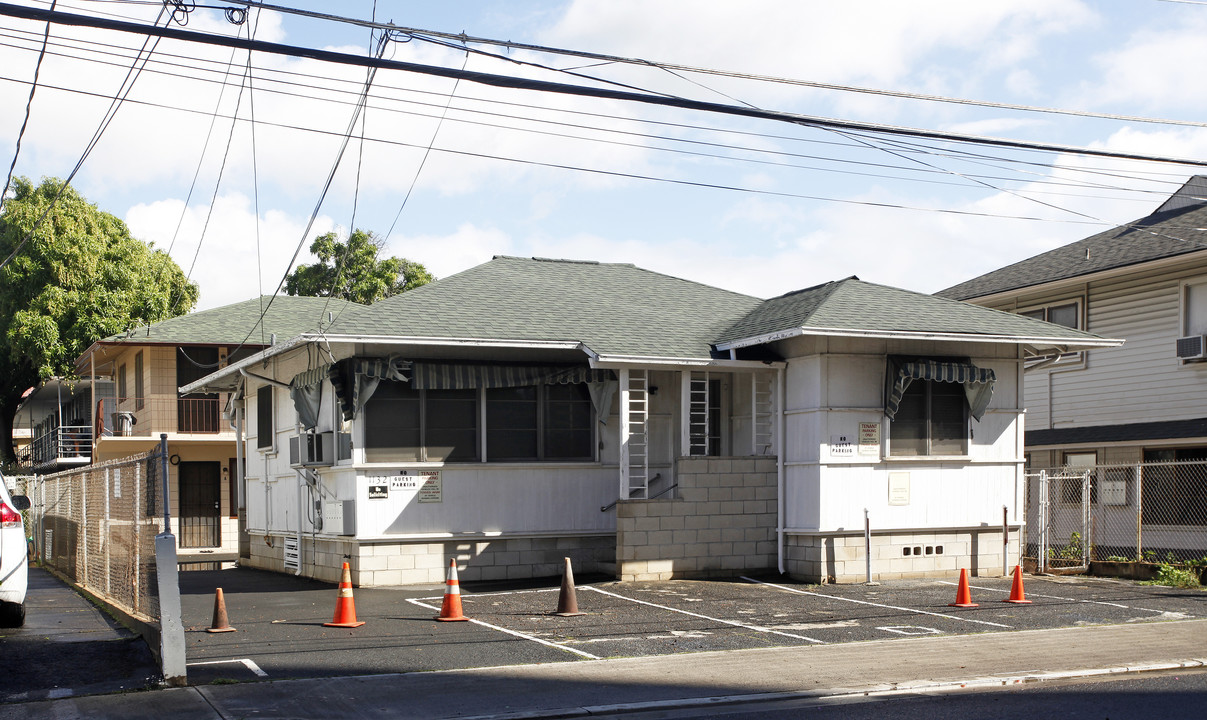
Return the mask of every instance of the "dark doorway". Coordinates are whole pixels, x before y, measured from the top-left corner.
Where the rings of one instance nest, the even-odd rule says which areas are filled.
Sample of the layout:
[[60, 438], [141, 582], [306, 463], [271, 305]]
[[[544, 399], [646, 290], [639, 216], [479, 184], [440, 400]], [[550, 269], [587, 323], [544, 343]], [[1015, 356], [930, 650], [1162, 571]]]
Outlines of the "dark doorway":
[[221, 491], [220, 476], [221, 462], [181, 462], [178, 467], [180, 506], [180, 547], [216, 547], [221, 545], [220, 500]]
[[[185, 433], [219, 433], [219, 398], [217, 394], [198, 394], [178, 398], [178, 431]], [[177, 349], [176, 364], [176, 387], [186, 385], [202, 378], [216, 370], [219, 362], [219, 353], [217, 347], [190, 347]]]

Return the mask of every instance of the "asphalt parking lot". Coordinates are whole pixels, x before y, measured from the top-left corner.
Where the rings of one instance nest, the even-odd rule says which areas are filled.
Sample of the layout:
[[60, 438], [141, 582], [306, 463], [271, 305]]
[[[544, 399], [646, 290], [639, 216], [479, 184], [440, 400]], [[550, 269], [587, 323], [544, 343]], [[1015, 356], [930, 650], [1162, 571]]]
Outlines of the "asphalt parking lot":
[[[1087, 625], [1139, 623], [1207, 617], [1207, 591], [1141, 585], [1128, 581], [1075, 577], [1025, 577], [1027, 605], [1005, 603], [1011, 588], [1010, 578], [970, 578], [973, 608], [949, 607], [956, 598], [956, 582], [943, 580], [900, 581], [878, 585], [808, 585], [764, 577], [717, 581], [619, 583], [600, 578], [580, 578], [575, 591], [581, 616], [556, 617], [559, 591], [556, 578], [522, 587], [463, 585], [461, 599], [468, 622], [436, 622], [445, 587], [357, 588], [354, 592], [356, 614], [365, 624], [355, 630], [323, 627], [334, 616], [337, 588], [297, 577], [246, 569], [181, 573], [189, 680], [191, 684], [300, 677], [321, 677], [452, 669], [751, 648], [831, 644], [923, 636], [1015, 631]], [[236, 632], [210, 634], [216, 589], [222, 587], [229, 622]]]

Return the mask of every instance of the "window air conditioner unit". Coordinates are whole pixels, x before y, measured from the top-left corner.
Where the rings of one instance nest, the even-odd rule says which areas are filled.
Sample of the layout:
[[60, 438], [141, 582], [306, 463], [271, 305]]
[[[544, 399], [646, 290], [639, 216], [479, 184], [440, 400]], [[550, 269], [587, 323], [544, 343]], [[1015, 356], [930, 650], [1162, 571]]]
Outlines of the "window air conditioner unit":
[[320, 433], [304, 433], [289, 438], [289, 459], [291, 467], [332, 466], [335, 459], [334, 432], [322, 432]]
[[1176, 342], [1176, 347], [1177, 357], [1183, 360], [1201, 360], [1207, 358], [1207, 338], [1202, 335], [1194, 335], [1190, 336], [1178, 338]]

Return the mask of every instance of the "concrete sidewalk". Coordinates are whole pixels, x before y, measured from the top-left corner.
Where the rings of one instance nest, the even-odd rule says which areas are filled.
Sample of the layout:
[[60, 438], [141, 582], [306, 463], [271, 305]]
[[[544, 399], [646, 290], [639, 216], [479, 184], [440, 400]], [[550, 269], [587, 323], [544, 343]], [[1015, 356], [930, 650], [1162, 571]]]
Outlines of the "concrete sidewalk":
[[1026, 680], [1175, 667], [1207, 667], [1207, 619], [956, 636], [943, 636], [816, 646], [775, 648], [450, 671], [220, 685], [38, 702], [0, 707], [2, 719], [171, 717], [183, 720], [222, 718], [320, 718], [324, 720], [388, 718], [544, 718], [585, 716], [610, 710], [687, 706], [794, 697], [823, 696], [970, 683], [1007, 684]]

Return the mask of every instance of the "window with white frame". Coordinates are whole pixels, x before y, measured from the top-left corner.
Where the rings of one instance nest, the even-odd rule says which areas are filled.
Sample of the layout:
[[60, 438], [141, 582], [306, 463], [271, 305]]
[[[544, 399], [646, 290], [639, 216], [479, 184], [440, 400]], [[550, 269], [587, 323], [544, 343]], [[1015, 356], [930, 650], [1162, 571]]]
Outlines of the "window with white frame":
[[[1084, 329], [1081, 310], [1082, 304], [1080, 299], [1073, 299], [1050, 304], [1043, 306], [1020, 310], [1017, 314], [1076, 330]], [[1072, 353], [1065, 353], [1060, 356], [1060, 362], [1067, 362], [1084, 357], [1079, 351]]]
[[[402, 382], [382, 381], [365, 406], [365, 453], [368, 462], [473, 462], [477, 461], [506, 462], [593, 461], [595, 412], [586, 383], [546, 384], [484, 389], [416, 390]], [[485, 458], [480, 451], [480, 440], [485, 437]]]
[[902, 396], [895, 415], [890, 423], [889, 452], [891, 456], [966, 456], [968, 449], [968, 406], [964, 386], [960, 383], [918, 379], [910, 383]]

